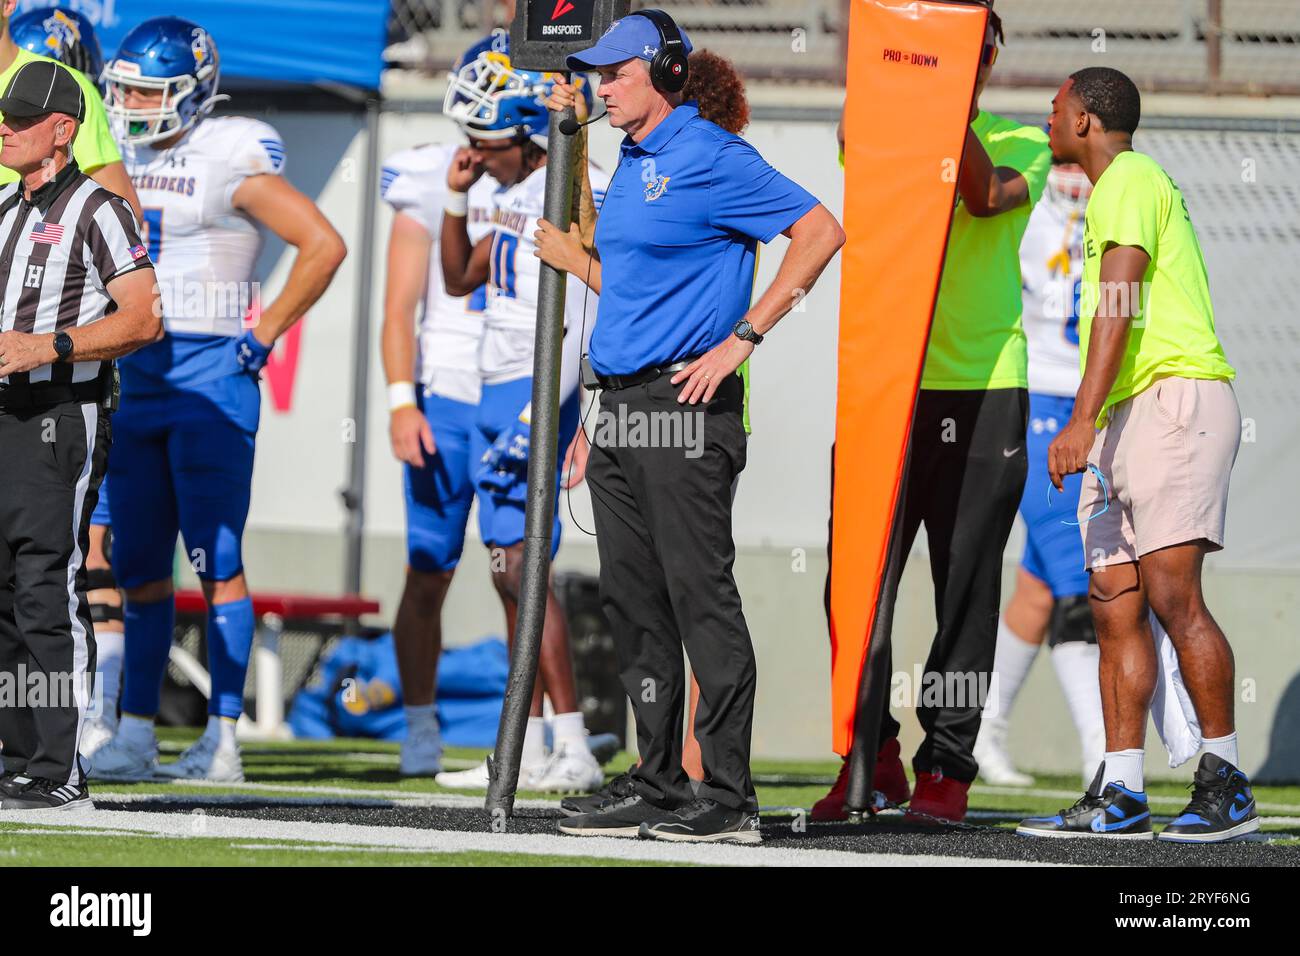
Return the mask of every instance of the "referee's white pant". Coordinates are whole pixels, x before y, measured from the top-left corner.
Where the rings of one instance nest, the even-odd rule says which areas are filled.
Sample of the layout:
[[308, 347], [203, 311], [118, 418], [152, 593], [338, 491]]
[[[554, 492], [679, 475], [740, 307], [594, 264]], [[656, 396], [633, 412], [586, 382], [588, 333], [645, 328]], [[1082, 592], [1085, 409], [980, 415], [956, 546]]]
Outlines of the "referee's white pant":
[[20, 408], [0, 408], [0, 740], [5, 770], [73, 785], [84, 782], [78, 754], [82, 721], [91, 702], [96, 659], [95, 643], [85, 587], [89, 524], [103, 479], [111, 437], [108, 413], [97, 402], [68, 401], [60, 404]]

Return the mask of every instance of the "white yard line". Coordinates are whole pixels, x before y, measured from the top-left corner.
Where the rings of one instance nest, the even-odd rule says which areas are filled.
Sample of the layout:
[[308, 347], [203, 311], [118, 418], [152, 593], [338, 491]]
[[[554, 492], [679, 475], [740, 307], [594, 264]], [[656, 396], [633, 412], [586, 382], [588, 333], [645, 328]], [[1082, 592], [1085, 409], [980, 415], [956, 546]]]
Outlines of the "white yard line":
[[[310, 796], [337, 797], [355, 800], [380, 800], [419, 806], [432, 806], [448, 808], [483, 808], [485, 796], [381, 789], [245, 782], [239, 783], [225, 783], [201, 780], [186, 780], [180, 786], [219, 790], [226, 794], [238, 794], [248, 791], [255, 793], [289, 793]], [[113, 789], [122, 785], [109, 782], [97, 783], [91, 780], [92, 799], [99, 797], [113, 801], [154, 798], [183, 799], [188, 796], [182, 792], [159, 794], [135, 794], [130, 787]], [[554, 800], [517, 798], [514, 806], [523, 809], [552, 809], [558, 805], [558, 798]]]
[[289, 840], [334, 845], [340, 844], [453, 853], [470, 851], [719, 865], [796, 867], [803, 866], [1000, 866], [1037, 865], [1011, 861], [928, 855], [857, 853], [828, 850], [752, 847], [729, 845], [702, 846], [607, 838], [582, 838], [536, 834], [500, 834], [343, 824], [259, 820], [255, 818], [165, 813], [91, 810], [62, 811], [55, 820], [48, 811], [0, 811], [0, 822], [36, 824], [44, 828], [72, 827], [82, 830], [99, 826], [118, 833], [123, 830], [179, 838], [209, 837], [262, 840], [271, 843]]

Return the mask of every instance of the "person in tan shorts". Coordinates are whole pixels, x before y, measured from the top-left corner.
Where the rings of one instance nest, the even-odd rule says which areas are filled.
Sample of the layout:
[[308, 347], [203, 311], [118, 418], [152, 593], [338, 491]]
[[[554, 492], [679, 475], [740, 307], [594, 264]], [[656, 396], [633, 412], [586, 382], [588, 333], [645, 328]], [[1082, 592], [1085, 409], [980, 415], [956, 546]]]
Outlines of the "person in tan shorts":
[[1159, 836], [1163, 840], [1209, 843], [1233, 839], [1260, 828], [1249, 780], [1239, 768], [1233, 709], [1234, 661], [1230, 645], [1202, 598], [1201, 575], [1204, 556], [1223, 547], [1229, 479], [1240, 441], [1241, 417], [1231, 383], [1235, 376], [1217, 337], [1204, 260], [1183, 195], [1168, 174], [1151, 158], [1132, 150], [1132, 137], [1140, 117], [1140, 93], [1129, 78], [1115, 69], [1094, 66], [1071, 75], [1053, 101], [1049, 136], [1055, 159], [1080, 163], [1095, 187], [1085, 216], [1084, 269], [1080, 308], [1081, 381], [1072, 417], [1048, 449], [1050, 479], [1059, 490], [1063, 475], [1085, 472], [1078, 512], [1100, 653], [1100, 685], [1106, 734], [1105, 760], [1082, 799], [1054, 816], [1025, 820], [1017, 831], [1025, 836], [1152, 839], [1151, 816], [1143, 784], [1144, 735], [1158, 668], [1149, 615], [1153, 613], [1173, 643], [1206, 748], [1195, 773], [1192, 802]]

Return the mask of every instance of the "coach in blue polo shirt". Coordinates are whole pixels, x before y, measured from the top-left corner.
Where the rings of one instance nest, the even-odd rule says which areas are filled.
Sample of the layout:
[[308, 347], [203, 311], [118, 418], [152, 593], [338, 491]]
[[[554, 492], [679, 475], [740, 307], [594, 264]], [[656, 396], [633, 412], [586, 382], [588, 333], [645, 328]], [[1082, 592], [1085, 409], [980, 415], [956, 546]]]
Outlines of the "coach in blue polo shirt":
[[[598, 538], [602, 602], [614, 633], [622, 680], [635, 709], [640, 764], [559, 824], [562, 832], [681, 840], [759, 842], [758, 809], [748, 764], [757, 670], [733, 574], [732, 488], [746, 462], [741, 365], [813, 283], [845, 240], [837, 221], [814, 197], [769, 166], [748, 142], [700, 118], [695, 103], [681, 100], [691, 44], [665, 13], [644, 10], [617, 21], [595, 46], [567, 60], [571, 70], [600, 72], [599, 89], [612, 126], [626, 133], [594, 236], [602, 268], [601, 297], [588, 360], [603, 391], [587, 471]], [[696, 796], [681, 765], [686, 687], [683, 646], [701, 689], [696, 724], [705, 776]], [[780, 234], [790, 237], [790, 245], [772, 286], [751, 306], [756, 246]], [[561, 86], [551, 105], [571, 103], [571, 87]]]

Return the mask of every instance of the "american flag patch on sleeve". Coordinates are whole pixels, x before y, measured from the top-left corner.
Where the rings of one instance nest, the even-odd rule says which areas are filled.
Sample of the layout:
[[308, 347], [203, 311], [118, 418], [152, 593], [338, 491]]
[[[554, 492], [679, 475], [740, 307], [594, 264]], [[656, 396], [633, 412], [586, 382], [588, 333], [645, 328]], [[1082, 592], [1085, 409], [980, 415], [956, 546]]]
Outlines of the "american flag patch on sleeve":
[[29, 238], [31, 242], [55, 245], [60, 243], [63, 237], [64, 229], [62, 225], [40, 221], [35, 224]]

